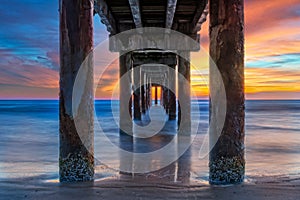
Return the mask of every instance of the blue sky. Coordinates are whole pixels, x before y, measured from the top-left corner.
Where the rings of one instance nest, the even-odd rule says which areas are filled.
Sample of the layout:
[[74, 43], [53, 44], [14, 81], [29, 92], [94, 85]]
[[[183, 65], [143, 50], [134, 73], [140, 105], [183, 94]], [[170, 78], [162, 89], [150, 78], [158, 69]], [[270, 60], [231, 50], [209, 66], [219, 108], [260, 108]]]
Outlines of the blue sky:
[[[1, 24], [0, 39], [0, 53], [1, 57], [0, 64], [0, 98], [57, 98], [58, 94], [59, 48], [59, 39], [58, 0], [41, 1], [39, 0], [2, 0], [0, 7], [0, 20]], [[258, 0], [245, 0], [246, 34], [246, 82], [248, 97], [259, 98], [269, 97], [296, 98], [300, 98], [300, 20], [300, 4], [299, 0], [266, 0], [262, 1]], [[94, 32], [95, 45], [106, 39], [108, 35], [103, 24], [101, 24], [98, 16], [95, 16], [95, 34]], [[207, 23], [202, 30], [202, 44], [208, 49]], [[256, 78], [259, 77], [264, 80]]]

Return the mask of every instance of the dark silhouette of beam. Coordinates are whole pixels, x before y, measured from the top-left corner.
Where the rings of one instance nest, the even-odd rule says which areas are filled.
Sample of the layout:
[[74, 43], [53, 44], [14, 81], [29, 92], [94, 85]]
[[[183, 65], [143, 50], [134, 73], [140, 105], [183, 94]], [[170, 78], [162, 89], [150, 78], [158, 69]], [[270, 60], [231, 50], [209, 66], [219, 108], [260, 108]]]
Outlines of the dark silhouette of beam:
[[133, 20], [135, 24], [136, 28], [142, 28], [143, 26], [142, 21], [140, 8], [140, 4], [139, 0], [128, 0], [129, 2], [132, 14]]
[[102, 23], [107, 26], [107, 31], [111, 33], [112, 34], [116, 34], [117, 32], [116, 20], [115, 19], [113, 15], [106, 2], [106, 0], [95, 0], [94, 7], [94, 11], [100, 16], [101, 20]]
[[177, 0], [168, 0], [167, 8], [166, 13], [166, 22], [165, 26], [167, 29], [171, 29], [171, 28], [173, 24], [174, 17], [176, 10]]
[[200, 31], [201, 25], [203, 23], [206, 21], [206, 15], [209, 14], [205, 10], [208, 0], [201, 0], [203, 1], [198, 1], [198, 5], [192, 21], [190, 25], [191, 30], [191, 33], [198, 33], [196, 32]]

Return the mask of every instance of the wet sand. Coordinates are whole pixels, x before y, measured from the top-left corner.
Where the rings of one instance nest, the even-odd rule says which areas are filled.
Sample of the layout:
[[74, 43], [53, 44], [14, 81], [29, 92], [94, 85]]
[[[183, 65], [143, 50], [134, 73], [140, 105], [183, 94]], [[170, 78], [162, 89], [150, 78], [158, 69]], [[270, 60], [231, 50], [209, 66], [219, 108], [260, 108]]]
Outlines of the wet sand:
[[57, 200], [62, 199], [120, 199], [124, 200], [141, 199], [218, 199], [227, 200], [238, 199], [242, 200], [263, 199], [277, 200], [300, 199], [300, 179], [298, 178], [293, 179], [289, 178], [284, 178], [280, 180], [258, 181], [247, 182], [242, 184], [229, 186], [210, 186], [207, 184], [193, 182], [187, 185], [171, 183], [160, 183], [148, 181], [119, 179], [111, 178], [99, 180], [92, 183], [62, 184], [54, 182], [38, 182], [34, 179], [27, 178], [23, 180], [13, 180], [1, 181], [0, 186], [0, 199], [55, 199]]
[[[207, 159], [198, 160], [200, 143], [196, 139], [194, 144], [195, 148], [173, 164], [155, 174], [138, 177], [119, 176], [117, 170], [121, 165], [118, 153], [113, 160], [110, 149], [102, 148], [103, 142], [96, 143], [97, 149], [101, 155], [107, 155], [108, 160], [112, 162], [112, 170], [107, 169], [98, 163], [96, 171], [96, 181], [92, 183], [68, 184], [61, 184], [57, 182], [58, 171], [58, 164], [57, 121], [56, 117], [49, 118], [49, 113], [43, 113], [33, 114], [28, 117], [28, 110], [36, 108], [55, 110], [52, 106], [57, 107], [55, 103], [48, 108], [48, 104], [36, 106], [36, 102], [28, 104], [33, 106], [24, 110], [24, 116], [17, 118], [13, 111], [8, 118], [5, 114], [0, 120], [8, 126], [2, 129], [8, 131], [1, 136], [0, 155], [1, 159], [0, 166], [0, 200], [15, 199], [52, 199], [56, 200], [65, 199], [121, 199], [125, 200], [138, 199], [236, 199], [244, 200], [251, 199], [268, 199], [277, 200], [300, 199], [299, 140], [298, 114], [299, 102], [292, 102], [285, 107], [286, 102], [278, 102], [278, 109], [273, 112], [273, 104], [268, 102], [249, 102], [250, 110], [248, 114], [247, 130], [246, 175], [249, 176], [243, 184], [223, 187], [210, 186], [206, 181], [208, 174]], [[174, 137], [170, 134], [156, 136], [154, 140], [149, 141], [140, 139], [135, 142], [134, 150], [140, 152], [155, 150]], [[132, 148], [132, 144], [120, 141], [114, 134], [112, 126], [107, 122], [108, 127], [111, 131], [112, 141], [126, 147]], [[31, 121], [36, 122], [31, 129], [24, 129], [27, 118]], [[146, 162], [151, 162], [156, 160], [160, 157], [155, 157]], [[57, 116], [54, 110], [51, 116]], [[22, 111], [24, 105], [20, 103]], [[291, 104], [296, 106], [290, 108]], [[109, 117], [103, 118], [107, 121]], [[201, 181], [198, 177], [205, 179]], [[208, 117], [208, 110], [205, 116]], [[43, 119], [39, 117], [45, 115]], [[279, 174], [277, 178], [273, 176]], [[285, 133], [284, 137], [280, 136]]]

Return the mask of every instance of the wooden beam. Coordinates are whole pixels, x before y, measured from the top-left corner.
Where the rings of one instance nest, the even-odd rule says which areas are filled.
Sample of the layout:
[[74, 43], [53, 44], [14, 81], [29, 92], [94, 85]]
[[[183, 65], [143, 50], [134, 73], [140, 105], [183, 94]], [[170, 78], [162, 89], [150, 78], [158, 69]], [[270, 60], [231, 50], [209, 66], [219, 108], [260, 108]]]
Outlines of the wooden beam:
[[172, 27], [173, 23], [173, 21], [176, 9], [177, 1], [178, 0], [168, 0], [166, 15], [166, 22], [165, 26], [168, 30], [169, 29]]
[[128, 0], [131, 8], [132, 15], [136, 28], [141, 28], [143, 27], [142, 22], [141, 16], [140, 5], [139, 0]]
[[[206, 20], [206, 17], [208, 13], [208, 10], [206, 10], [206, 7], [208, 3], [208, 0], [202, 0], [201, 2], [200, 0], [196, 10], [195, 14], [190, 26], [191, 28], [191, 33], [196, 33], [200, 30], [198, 25], [200, 21], [202, 21], [200, 25]], [[201, 29], [201, 26], [200, 27]]]
[[198, 22], [194, 28], [193, 33], [196, 33], [200, 31], [202, 27], [202, 25], [207, 19], [208, 14], [209, 10], [208, 5], [207, 5], [202, 14]]
[[[59, 136], [60, 140], [59, 157], [59, 178], [61, 182], [66, 182], [89, 181], [94, 179], [94, 123], [93, 72], [93, 59], [90, 53], [93, 48], [93, 1], [71, 0], [61, 0], [60, 11], [60, 77], [59, 108]], [[76, 81], [81, 80], [83, 90], [80, 97], [72, 94]], [[74, 102], [79, 105], [74, 107]], [[81, 68], [80, 76], [78, 76]], [[86, 64], [82, 65], [83, 61]]]
[[[210, 171], [209, 180], [211, 184], [235, 184], [243, 181], [245, 173], [245, 160], [244, 156], [245, 150], [244, 142], [245, 132], [245, 104], [244, 81], [244, 0], [210, 0], [210, 56], [212, 60], [210, 70], [210, 95], [211, 99], [210, 110], [210, 150]], [[226, 107], [226, 116], [223, 128], [218, 122], [218, 118], [222, 114], [221, 110], [224, 109], [224, 103]], [[221, 88], [220, 81], [224, 86], [225, 92], [223, 101], [222, 93], [220, 96]], [[220, 73], [222, 80], [218, 80], [218, 73]], [[214, 69], [213, 61], [216, 64], [217, 69]]]
[[100, 16], [101, 20], [102, 23], [107, 26], [107, 31], [108, 31], [112, 34], [116, 34], [117, 32], [116, 20], [115, 20], [113, 15], [108, 6], [106, 2], [106, 0], [95, 0], [94, 7], [94, 11]]

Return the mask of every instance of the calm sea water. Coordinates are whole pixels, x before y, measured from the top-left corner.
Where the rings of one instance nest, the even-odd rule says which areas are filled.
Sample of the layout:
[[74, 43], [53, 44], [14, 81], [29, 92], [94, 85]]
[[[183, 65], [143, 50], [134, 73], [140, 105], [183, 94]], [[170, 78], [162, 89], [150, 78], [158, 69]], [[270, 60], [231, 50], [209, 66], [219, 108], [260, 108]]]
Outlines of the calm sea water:
[[[46, 175], [57, 179], [58, 169], [58, 101], [54, 100], [2, 100], [0, 103], [0, 179], [32, 177]], [[247, 101], [246, 106], [246, 176], [251, 177], [300, 176], [300, 101], [295, 100], [277, 101], [258, 101]], [[96, 101], [96, 113], [99, 119], [104, 126], [102, 127], [113, 143], [118, 141], [119, 135], [118, 129], [112, 115], [109, 101], [99, 101]], [[201, 139], [194, 141], [190, 161], [191, 166], [189, 169], [193, 177], [205, 179], [208, 175], [208, 157], [200, 159], [197, 147], [201, 146]], [[206, 132], [208, 124], [208, 101], [199, 101], [200, 111], [196, 109], [192, 109], [192, 116], [197, 116], [199, 111], [201, 117], [193, 120], [198, 120], [200, 124], [199, 134], [203, 136]], [[95, 144], [95, 150], [96, 156], [102, 154], [106, 160], [110, 158], [110, 150], [100, 151], [98, 149], [102, 144], [96, 133]], [[99, 175], [110, 171], [98, 165], [96, 173]], [[115, 159], [111, 160], [112, 165], [118, 165], [120, 160]], [[198, 103], [194, 100], [193, 107]]]

